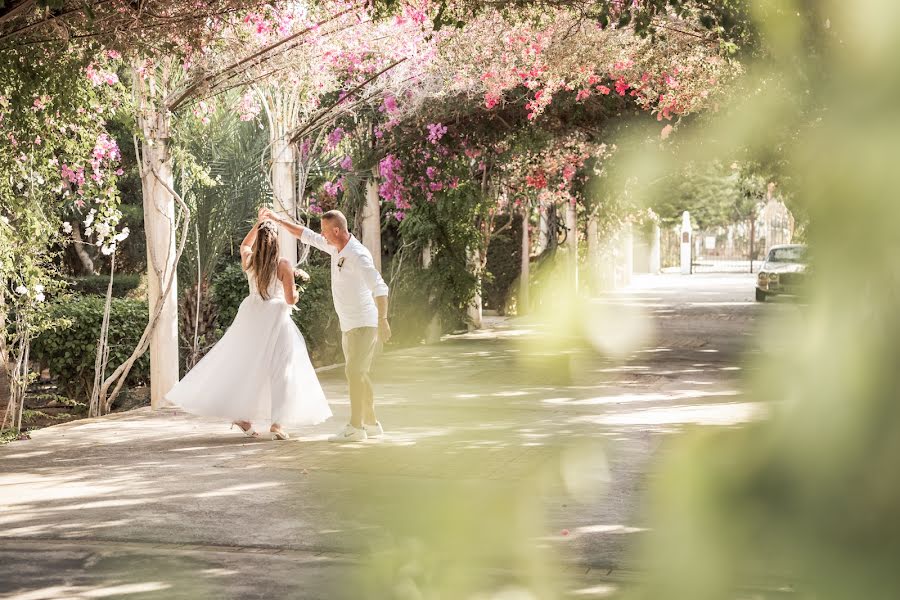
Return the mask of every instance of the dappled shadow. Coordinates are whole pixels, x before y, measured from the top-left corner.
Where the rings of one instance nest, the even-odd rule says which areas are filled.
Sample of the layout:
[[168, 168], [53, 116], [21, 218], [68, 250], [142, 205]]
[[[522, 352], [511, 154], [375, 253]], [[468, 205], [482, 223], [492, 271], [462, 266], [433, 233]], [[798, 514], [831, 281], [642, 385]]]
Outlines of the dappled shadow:
[[[484, 547], [488, 564], [509, 552], [511, 542], [553, 555], [566, 570], [568, 564], [620, 568], [633, 541], [644, 529], [639, 500], [654, 456], [666, 436], [694, 426], [734, 427], [766, 415], [763, 407], [744, 398], [742, 380], [754, 367], [745, 358], [754, 352], [757, 306], [701, 290], [688, 299], [669, 290], [654, 289], [599, 301], [642, 303], [652, 322], [651, 335], [643, 345], [622, 356], [608, 356], [577, 336], [543, 344], [547, 328], [535, 322], [507, 322], [502, 328], [455, 337], [437, 346], [423, 346], [381, 356], [374, 376], [385, 437], [360, 444], [333, 445], [324, 440], [341, 426], [349, 410], [341, 369], [319, 374], [337, 417], [322, 425], [295, 431], [288, 442], [246, 438], [219, 422], [193, 417], [176, 410], [140, 410], [62, 425], [35, 433], [33, 440], [0, 447], [0, 543], [83, 540], [113, 544], [198, 545], [200, 555], [227, 548], [254, 553], [305, 552], [374, 556], [378, 552], [394, 553], [408, 539], [440, 545], [456, 535], [439, 524], [447, 522], [478, 537], [486, 519], [509, 524], [511, 540]], [[508, 520], [505, 512], [524, 503], [535, 521], [526, 528]], [[114, 585], [149, 585], [172, 583], [150, 572]], [[70, 582], [72, 594], [102, 594], [105, 588], [96, 582]], [[598, 596], [614, 583], [572, 586], [583, 597]], [[180, 571], [190, 577], [227, 568], [219, 563]], [[483, 505], [467, 504], [480, 496]]]

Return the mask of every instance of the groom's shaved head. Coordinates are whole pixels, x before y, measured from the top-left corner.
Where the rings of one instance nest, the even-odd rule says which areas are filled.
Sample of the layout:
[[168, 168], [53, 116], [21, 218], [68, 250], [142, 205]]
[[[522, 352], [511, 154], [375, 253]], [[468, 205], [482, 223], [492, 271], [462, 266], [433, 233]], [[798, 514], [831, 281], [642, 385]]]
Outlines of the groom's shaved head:
[[348, 232], [348, 223], [344, 214], [338, 210], [330, 210], [322, 215], [321, 219], [324, 226], [333, 227], [339, 227], [342, 232]]

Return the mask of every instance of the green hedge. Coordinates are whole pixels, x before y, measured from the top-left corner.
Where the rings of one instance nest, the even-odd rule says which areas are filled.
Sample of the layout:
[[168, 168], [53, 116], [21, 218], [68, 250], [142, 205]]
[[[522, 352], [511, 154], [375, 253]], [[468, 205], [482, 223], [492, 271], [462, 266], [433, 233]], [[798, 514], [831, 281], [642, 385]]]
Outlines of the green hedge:
[[[76, 293], [87, 295], [99, 295], [105, 297], [109, 283], [109, 275], [89, 275], [91, 276], [76, 277], [70, 281], [72, 291]], [[113, 296], [117, 298], [125, 297], [131, 291], [139, 287], [141, 280], [141, 276], [136, 274], [116, 274], [113, 280]]]
[[[340, 328], [333, 305], [330, 286], [330, 265], [319, 263], [307, 265], [303, 268], [310, 274], [310, 281], [298, 286], [299, 298], [296, 311], [292, 312], [292, 318], [304, 335], [313, 361], [316, 366], [322, 366], [339, 361], [342, 355], [340, 344]], [[235, 262], [227, 265], [213, 277], [212, 300], [219, 312], [219, 323], [222, 330], [227, 330], [234, 319], [241, 303], [249, 292], [247, 277], [242, 270], [239, 263]]]
[[228, 328], [235, 317], [242, 301], [248, 294], [249, 289], [247, 277], [241, 268], [240, 263], [235, 262], [228, 264], [214, 275], [212, 281], [212, 300], [218, 310], [218, 317], [219, 326], [224, 330]]
[[[89, 398], [93, 382], [96, 351], [103, 315], [105, 299], [97, 296], [75, 296], [75, 297], [55, 303], [50, 307], [50, 318], [64, 320], [64, 325], [41, 334], [32, 344], [32, 356], [59, 378], [61, 388], [71, 397], [81, 399]], [[111, 306], [109, 337], [110, 349], [107, 375], [130, 356], [137, 344], [148, 320], [148, 306], [146, 302], [127, 299], [113, 298]], [[126, 384], [133, 385], [149, 381], [149, 354], [145, 354], [133, 365]]]

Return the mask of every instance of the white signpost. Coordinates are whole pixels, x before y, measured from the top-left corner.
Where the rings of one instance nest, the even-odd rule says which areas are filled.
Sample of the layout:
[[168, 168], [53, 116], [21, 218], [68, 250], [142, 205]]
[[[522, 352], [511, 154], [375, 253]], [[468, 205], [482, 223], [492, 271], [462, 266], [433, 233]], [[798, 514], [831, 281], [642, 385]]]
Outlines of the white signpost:
[[681, 274], [691, 274], [692, 270], [692, 229], [690, 219], [689, 211], [684, 211], [682, 216], [681, 237]]

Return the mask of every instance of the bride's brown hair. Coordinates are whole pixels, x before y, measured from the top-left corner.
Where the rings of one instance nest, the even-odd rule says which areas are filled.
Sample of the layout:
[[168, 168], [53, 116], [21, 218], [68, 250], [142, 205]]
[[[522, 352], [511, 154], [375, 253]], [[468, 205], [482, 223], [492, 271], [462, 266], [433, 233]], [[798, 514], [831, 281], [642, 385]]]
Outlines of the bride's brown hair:
[[253, 272], [260, 296], [264, 299], [268, 300], [268, 288], [277, 268], [279, 253], [277, 228], [274, 222], [268, 220], [262, 222], [259, 226], [250, 263], [250, 268]]

